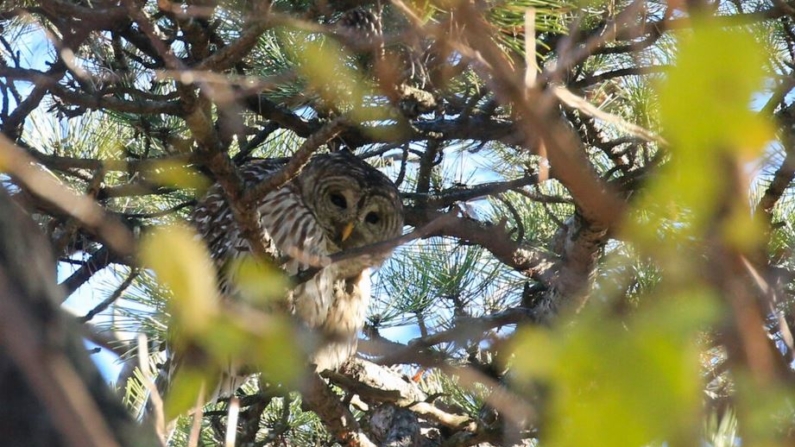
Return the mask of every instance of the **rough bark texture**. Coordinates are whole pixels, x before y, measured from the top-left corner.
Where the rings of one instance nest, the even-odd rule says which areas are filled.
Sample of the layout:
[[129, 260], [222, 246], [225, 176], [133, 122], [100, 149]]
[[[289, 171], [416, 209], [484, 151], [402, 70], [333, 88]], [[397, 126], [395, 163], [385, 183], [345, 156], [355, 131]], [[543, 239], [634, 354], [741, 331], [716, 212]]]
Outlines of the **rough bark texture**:
[[0, 188], [0, 302], [0, 403], [0, 437], [4, 446], [14, 447], [95, 446], [115, 445], [122, 446], [153, 446], [158, 445], [152, 432], [136, 425], [89, 358], [75, 321], [59, 310], [63, 290], [55, 284], [54, 264], [46, 241], [34, 222], [12, 200], [6, 191]]

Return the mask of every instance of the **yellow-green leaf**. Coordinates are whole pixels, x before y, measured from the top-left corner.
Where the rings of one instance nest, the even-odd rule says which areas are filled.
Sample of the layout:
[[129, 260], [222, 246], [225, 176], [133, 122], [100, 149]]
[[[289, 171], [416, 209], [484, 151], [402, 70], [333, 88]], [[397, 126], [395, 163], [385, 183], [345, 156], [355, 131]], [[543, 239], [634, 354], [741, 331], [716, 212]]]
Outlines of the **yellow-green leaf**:
[[206, 329], [218, 312], [216, 277], [215, 270], [206, 247], [192, 230], [186, 227], [177, 225], [164, 228], [156, 228], [142, 239], [140, 251], [141, 263], [155, 272], [159, 281], [169, 287], [173, 293], [173, 298], [168, 304], [174, 321], [183, 330], [190, 334], [200, 333]]
[[205, 177], [194, 170], [177, 161], [159, 161], [146, 172], [146, 178], [150, 181], [160, 185], [168, 186], [178, 188], [189, 188], [204, 191], [209, 187], [209, 180]]
[[352, 57], [340, 44], [323, 36], [295, 31], [284, 31], [296, 33], [301, 44], [285, 48], [296, 61], [299, 74], [306, 80], [313, 91], [320, 95], [324, 102], [347, 113], [350, 118], [356, 122], [363, 122], [388, 118], [388, 111], [373, 101], [368, 102], [367, 98], [373, 96], [373, 83], [364, 77], [360, 71], [351, 63]]
[[[684, 248], [694, 246], [719, 223], [718, 232], [732, 245], [740, 249], [752, 248], [761, 237], [760, 227], [753, 223], [747, 201], [731, 199], [737, 208], [729, 211], [731, 219], [721, 220], [724, 205], [729, 195], [740, 194], [748, 180], [742, 166], [750, 160], [761, 155], [766, 145], [774, 136], [772, 124], [750, 108], [753, 95], [763, 89], [765, 58], [764, 48], [756, 42], [751, 34], [739, 28], [726, 29], [706, 20], [694, 20], [694, 30], [678, 34], [681, 44], [676, 63], [659, 90], [661, 119], [671, 157], [654, 178], [649, 186], [634, 202], [636, 210], [643, 210], [643, 216], [635, 215], [624, 224], [625, 237], [647, 252], [655, 255], [664, 269], [681, 267], [693, 271], [692, 264], [695, 258], [682, 255]], [[659, 233], [661, 228], [671, 229], [664, 237]]]
[[[186, 367], [180, 369], [176, 375], [170, 379], [172, 380], [169, 386], [169, 391], [166, 397], [164, 412], [167, 420], [171, 420], [195, 407], [198, 404], [203, 405], [208, 397], [208, 393], [213, 392], [220, 376], [219, 371], [206, 368], [201, 369]], [[204, 399], [199, 401], [199, 395], [204, 390]]]
[[585, 315], [572, 326], [560, 326], [552, 330], [534, 329], [519, 334], [514, 352], [516, 377], [520, 381], [540, 384], [550, 392], [549, 421], [542, 444], [555, 447], [603, 446], [608, 447], [636, 447], [662, 440], [673, 441], [697, 433], [701, 423], [698, 417], [701, 403], [699, 372], [699, 352], [695, 343], [697, 332], [713, 318], [714, 308], [704, 292], [694, 292], [678, 298], [674, 297], [643, 310], [626, 322], [596, 311]]
[[763, 85], [765, 60], [763, 48], [754, 41], [752, 35], [739, 29], [727, 29], [705, 22], [695, 27], [692, 36], [680, 36], [682, 42], [675, 68], [671, 70], [660, 93], [661, 111], [665, 131], [679, 157], [684, 157], [693, 161], [709, 161], [717, 153], [725, 151], [733, 152], [743, 149], [761, 150], [765, 142], [772, 138], [772, 127], [767, 125], [749, 108], [753, 93], [760, 91]]
[[234, 260], [229, 267], [228, 275], [232, 280], [241, 298], [246, 302], [261, 308], [275, 299], [284, 299], [289, 291], [289, 280], [282, 270], [277, 268], [271, 264], [251, 256], [243, 256]]

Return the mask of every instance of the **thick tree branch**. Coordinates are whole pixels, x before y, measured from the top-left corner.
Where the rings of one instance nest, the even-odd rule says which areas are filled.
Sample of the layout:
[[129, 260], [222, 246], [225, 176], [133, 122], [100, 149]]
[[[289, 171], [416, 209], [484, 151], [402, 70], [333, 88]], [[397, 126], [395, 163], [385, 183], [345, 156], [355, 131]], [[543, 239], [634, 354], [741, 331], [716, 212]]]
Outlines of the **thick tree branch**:
[[59, 284], [65, 289], [64, 299], [68, 297], [84, 284], [90, 280], [93, 275], [108, 266], [113, 262], [113, 257], [110, 251], [107, 247], [102, 247], [95, 252], [76, 270], [66, 279]]
[[[399, 144], [415, 141], [425, 141], [431, 134], [444, 139], [483, 141], [501, 141], [507, 144], [517, 144], [520, 138], [513, 122], [503, 118], [480, 114], [462, 115], [458, 119], [419, 119], [412, 122], [410, 127], [399, 124], [384, 124], [378, 126], [379, 132], [367, 132], [355, 127], [349, 127], [339, 135], [339, 139], [352, 148], [378, 143]], [[306, 121], [286, 108], [278, 105], [269, 100], [263, 95], [246, 97], [245, 104], [248, 109], [289, 129], [301, 137], [307, 138], [322, 127], [323, 123], [316, 119]]]
[[488, 196], [498, 195], [502, 193], [538, 183], [538, 175], [530, 175], [525, 177], [509, 181], [485, 183], [469, 186], [456, 187], [433, 193], [401, 193], [402, 198], [413, 200], [422, 203], [423, 207], [440, 209], [447, 207], [459, 202], [464, 202]]
[[232, 43], [208, 57], [204, 58], [197, 68], [200, 70], [210, 70], [218, 72], [228, 69], [241, 61], [253, 48], [262, 34], [269, 28], [269, 2], [260, 0], [254, 3], [257, 5], [251, 15], [249, 23], [245, 27], [239, 37]]
[[[493, 393], [486, 399], [487, 403], [500, 412], [512, 424], [520, 426], [536, 419], [537, 415], [534, 408], [511, 393], [494, 379], [469, 366], [459, 366], [452, 363], [445, 355], [429, 352], [396, 343], [390, 343], [386, 346], [380, 346], [379, 342], [363, 341], [364, 345], [373, 345], [369, 349], [373, 352], [382, 352], [382, 356], [375, 362], [380, 365], [409, 364], [414, 364], [432, 368], [437, 368], [446, 373], [458, 377], [460, 385], [467, 387], [474, 387], [478, 385], [483, 385], [489, 388]], [[396, 350], [395, 345], [402, 348]]]
[[448, 412], [428, 401], [428, 397], [417, 384], [391, 369], [383, 367], [362, 359], [352, 358], [342, 366], [339, 372], [326, 371], [322, 374], [333, 383], [351, 393], [355, 393], [365, 402], [371, 405], [376, 405], [384, 403], [393, 403], [402, 408], [409, 409], [422, 417], [442, 424], [453, 429], [466, 429], [471, 431], [475, 429], [475, 423], [472, 419], [465, 415]]
[[243, 206], [248, 207], [252, 206], [270, 192], [280, 187], [296, 176], [299, 172], [309, 161], [313, 153], [340, 133], [349, 124], [346, 118], [340, 118], [332, 121], [318, 131], [307, 139], [290, 158], [285, 167], [278, 172], [268, 177], [268, 179], [260, 183], [245, 193], [241, 200]]
[[[465, 217], [457, 217], [455, 221], [447, 223], [444, 227], [439, 228], [429, 235], [455, 237], [468, 242], [482, 246], [491, 252], [499, 261], [529, 277], [538, 278], [552, 266], [555, 259], [554, 255], [545, 253], [538, 249], [513, 240], [504, 228]], [[420, 228], [443, 214], [439, 212], [422, 208], [406, 207], [405, 212], [406, 224]]]
[[343, 406], [338, 397], [331, 391], [323, 380], [313, 372], [308, 378], [303, 391], [303, 404], [317, 414], [337, 440], [344, 445], [352, 447], [376, 447], [361, 430], [358, 423], [347, 407]]
[[28, 153], [42, 164], [48, 168], [55, 171], [86, 170], [94, 171], [100, 169], [107, 171], [121, 171], [133, 173], [145, 173], [165, 164], [171, 165], [176, 163], [185, 166], [189, 166], [192, 160], [190, 156], [181, 154], [177, 155], [159, 158], [151, 158], [136, 160], [101, 159], [68, 157], [42, 153], [29, 148]]
[[628, 76], [638, 76], [650, 74], [656, 74], [663, 73], [671, 68], [668, 66], [643, 66], [641, 67], [628, 67], [611, 71], [590, 75], [569, 84], [570, 89], [582, 89], [612, 79]]
[[[42, 77], [37, 75], [33, 81], [34, 87], [28, 95], [4, 121], [2, 124], [2, 132], [12, 141], [16, 141], [19, 137], [21, 131], [21, 127], [27, 117], [41, 102], [51, 86], [58, 82], [65, 74], [67, 68], [62, 64], [55, 64], [48, 73], [41, 73]], [[10, 70], [21, 70], [17, 68]]]
[[[32, 447], [57, 446], [156, 446], [153, 433], [147, 433], [131, 419], [88, 358], [76, 325], [63, 316], [59, 308], [60, 290], [54, 283], [55, 273], [46, 243], [36, 231], [36, 225], [11, 201], [6, 192], [0, 189], [0, 297], [0, 368], [0, 400], [4, 403], [0, 411], [0, 430], [7, 445]], [[23, 265], [17, 261], [23, 258], [28, 260]]]

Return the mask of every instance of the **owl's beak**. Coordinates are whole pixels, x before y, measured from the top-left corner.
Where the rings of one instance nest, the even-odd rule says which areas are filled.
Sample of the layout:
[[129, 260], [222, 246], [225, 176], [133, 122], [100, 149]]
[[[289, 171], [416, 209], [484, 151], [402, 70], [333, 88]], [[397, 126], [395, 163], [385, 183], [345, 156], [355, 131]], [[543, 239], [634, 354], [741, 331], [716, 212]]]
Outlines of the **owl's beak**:
[[344, 241], [343, 242], [349, 238], [353, 231], [354, 227], [354, 222], [349, 222], [343, 228], [341, 232], [341, 241]]

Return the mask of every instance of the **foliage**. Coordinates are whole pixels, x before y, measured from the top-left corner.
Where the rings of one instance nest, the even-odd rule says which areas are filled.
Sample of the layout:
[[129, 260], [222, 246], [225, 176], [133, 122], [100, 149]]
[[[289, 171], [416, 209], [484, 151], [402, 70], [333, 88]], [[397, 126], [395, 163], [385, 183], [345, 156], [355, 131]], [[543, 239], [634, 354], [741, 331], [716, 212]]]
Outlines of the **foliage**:
[[[86, 337], [117, 354], [124, 367], [117, 385], [133, 415], [167, 433], [166, 420], [175, 418], [169, 445], [222, 445], [233, 431], [239, 445], [398, 445], [394, 433], [411, 432], [406, 445], [605, 445], [787, 445], [792, 437], [794, 226], [795, 116], [792, 100], [795, 35], [791, 2], [559, 1], [274, 2], [55, 2], [43, 0], [8, 2], [0, 8], [0, 165], [3, 185], [34, 218], [54, 246], [63, 285], [82, 314]], [[303, 359], [316, 341], [281, 308], [283, 298], [300, 277], [286, 278], [269, 259], [241, 256], [236, 281], [245, 299], [238, 304], [218, 300], [217, 267], [185, 220], [210, 185], [217, 182], [244, 218], [258, 218], [237, 169], [254, 158], [300, 157], [304, 152], [350, 150], [386, 173], [401, 190], [409, 233], [372, 277], [372, 299], [358, 359], [323, 377], [321, 389], [314, 388]], [[230, 399], [213, 395], [220, 372], [238, 360], [259, 369]], [[151, 385], [174, 373], [162, 407]], [[57, 188], [46, 192], [34, 178], [58, 179]], [[533, 30], [524, 28], [528, 7], [535, 11]], [[70, 203], [63, 191], [91, 200]], [[524, 47], [531, 30], [536, 38], [534, 49]]]

